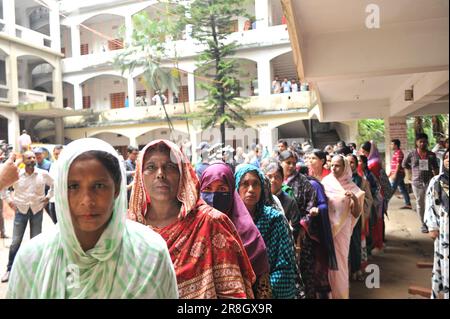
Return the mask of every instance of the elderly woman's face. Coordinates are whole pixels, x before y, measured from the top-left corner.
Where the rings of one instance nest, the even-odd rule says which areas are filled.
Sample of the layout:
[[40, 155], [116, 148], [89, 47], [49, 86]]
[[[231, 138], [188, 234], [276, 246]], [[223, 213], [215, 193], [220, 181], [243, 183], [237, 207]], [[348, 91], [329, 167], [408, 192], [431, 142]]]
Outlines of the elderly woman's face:
[[178, 187], [179, 187], [180, 174], [178, 164], [172, 161], [171, 160], [169, 152], [151, 151], [144, 156], [143, 172], [144, 187], [152, 202], [155, 201], [164, 201], [177, 200]]
[[331, 170], [334, 176], [337, 178], [341, 177], [343, 175], [345, 168], [345, 166], [343, 158], [339, 156], [334, 156], [331, 163]]
[[78, 159], [74, 160], [69, 169], [68, 178], [68, 201], [73, 225], [76, 233], [94, 233], [101, 234], [109, 221], [113, 212], [114, 200], [119, 195], [119, 186], [115, 185], [114, 181], [109, 172], [101, 162], [93, 157], [86, 159]]
[[239, 194], [245, 205], [250, 212], [256, 206], [259, 201], [261, 197], [262, 187], [261, 182], [258, 176], [254, 172], [249, 172], [243, 176], [239, 184]]

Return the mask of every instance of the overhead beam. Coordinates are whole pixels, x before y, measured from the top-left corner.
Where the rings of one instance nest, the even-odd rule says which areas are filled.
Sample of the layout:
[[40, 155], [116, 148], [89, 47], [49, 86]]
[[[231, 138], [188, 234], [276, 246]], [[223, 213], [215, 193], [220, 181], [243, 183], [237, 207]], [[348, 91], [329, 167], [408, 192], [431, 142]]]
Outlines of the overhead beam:
[[323, 103], [323, 122], [347, 121], [351, 121], [363, 119], [382, 119], [389, 116], [389, 99], [382, 99], [378, 100], [352, 101], [348, 101], [329, 103]]
[[307, 81], [319, 81], [357, 78], [369, 76], [378, 76], [448, 70], [449, 43], [448, 18], [411, 22], [402, 24], [385, 26], [379, 29], [367, 29], [318, 34], [310, 34], [304, 35], [302, 53], [304, 72]]
[[294, 9], [294, 5], [292, 0], [281, 0], [282, 8], [287, 21], [288, 31], [290, 39], [293, 52], [294, 62], [296, 66], [298, 76], [301, 82], [305, 80], [304, 67], [302, 53], [302, 42], [301, 33], [298, 31], [301, 30], [299, 23], [300, 23], [299, 19], [296, 19]]

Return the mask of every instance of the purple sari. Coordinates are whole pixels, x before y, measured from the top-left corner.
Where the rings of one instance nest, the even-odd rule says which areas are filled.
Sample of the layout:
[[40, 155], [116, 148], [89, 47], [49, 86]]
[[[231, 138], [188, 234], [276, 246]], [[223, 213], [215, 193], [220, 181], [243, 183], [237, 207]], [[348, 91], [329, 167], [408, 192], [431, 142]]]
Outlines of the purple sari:
[[237, 230], [240, 236], [252, 265], [254, 272], [257, 277], [266, 273], [269, 273], [269, 265], [266, 247], [263, 239], [244, 203], [235, 189], [235, 180], [233, 172], [228, 165], [221, 163], [216, 163], [209, 166], [202, 174], [200, 182], [200, 189], [203, 190], [217, 180], [220, 180], [226, 183], [232, 192], [232, 208], [230, 212], [223, 212], [231, 219]]

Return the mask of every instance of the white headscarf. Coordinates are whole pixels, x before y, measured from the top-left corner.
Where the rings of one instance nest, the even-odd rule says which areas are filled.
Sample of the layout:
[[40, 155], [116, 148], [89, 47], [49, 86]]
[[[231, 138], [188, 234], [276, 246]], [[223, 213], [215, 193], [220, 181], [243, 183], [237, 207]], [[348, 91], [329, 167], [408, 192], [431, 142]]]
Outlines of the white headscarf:
[[[58, 220], [58, 228], [56, 232], [37, 236], [19, 251], [13, 266], [8, 293], [9, 298], [177, 298], [178, 294], [174, 270], [165, 241], [158, 235], [145, 226], [126, 220], [127, 199], [125, 170], [117, 153], [112, 146], [101, 140], [89, 138], [75, 141], [67, 146], [58, 161], [55, 189], [56, 212]], [[95, 246], [86, 252], [82, 249], [74, 230], [68, 200], [68, 174], [70, 166], [77, 157], [88, 151], [102, 151], [114, 156], [119, 163], [121, 172], [120, 193], [114, 202], [112, 214], [107, 226]]]

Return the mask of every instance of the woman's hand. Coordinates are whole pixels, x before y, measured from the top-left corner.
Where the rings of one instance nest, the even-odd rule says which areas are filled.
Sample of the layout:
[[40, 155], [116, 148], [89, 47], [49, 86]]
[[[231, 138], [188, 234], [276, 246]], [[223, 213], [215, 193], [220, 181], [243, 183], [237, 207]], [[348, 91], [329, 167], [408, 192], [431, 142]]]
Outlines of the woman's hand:
[[345, 196], [351, 199], [351, 200], [356, 201], [358, 200], [356, 196], [353, 192], [349, 191], [346, 191]]
[[318, 207], [314, 207], [312, 208], [311, 208], [309, 212], [309, 216], [314, 217], [318, 215], [319, 215], [319, 209]]
[[429, 237], [430, 235], [431, 239], [435, 240], [439, 235], [439, 230], [434, 230], [429, 232]]

